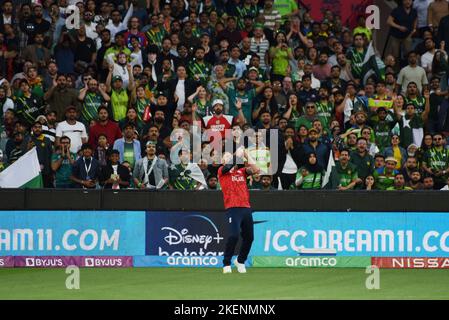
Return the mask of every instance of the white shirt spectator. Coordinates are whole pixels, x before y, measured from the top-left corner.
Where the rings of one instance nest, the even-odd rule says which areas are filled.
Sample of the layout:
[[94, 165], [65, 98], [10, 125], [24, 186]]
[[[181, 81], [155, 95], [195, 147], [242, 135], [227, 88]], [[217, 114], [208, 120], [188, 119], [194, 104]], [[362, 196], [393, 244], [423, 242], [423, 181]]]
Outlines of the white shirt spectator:
[[71, 145], [70, 152], [77, 153], [80, 149], [83, 143], [82, 139], [86, 139], [83, 141], [87, 141], [87, 137], [88, 138], [85, 126], [83, 123], [76, 121], [75, 125], [71, 125], [65, 121], [58, 123], [56, 130], [56, 138], [60, 138], [65, 135], [71, 139]]
[[177, 102], [177, 109], [181, 111], [182, 112], [184, 108], [184, 104], [186, 99], [185, 94], [185, 80], [178, 80], [178, 82], [175, 91], [176, 96], [179, 98]]
[[128, 22], [131, 17], [133, 13], [133, 4], [131, 3], [126, 15], [123, 20], [123, 21], [118, 24], [119, 25], [114, 25], [114, 24], [111, 18], [106, 26], [106, 29], [110, 30], [111, 34], [111, 39], [114, 39], [116, 34], [120, 32], [128, 29]]

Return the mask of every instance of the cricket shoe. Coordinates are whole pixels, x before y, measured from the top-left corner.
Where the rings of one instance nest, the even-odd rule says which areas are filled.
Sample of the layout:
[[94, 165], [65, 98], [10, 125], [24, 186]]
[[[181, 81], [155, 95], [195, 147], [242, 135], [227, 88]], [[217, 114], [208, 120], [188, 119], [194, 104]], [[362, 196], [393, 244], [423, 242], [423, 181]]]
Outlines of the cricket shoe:
[[227, 266], [223, 267], [223, 272], [224, 274], [231, 273], [232, 273], [232, 271], [231, 266]]
[[237, 260], [238, 259], [234, 260], [234, 265], [236, 266], [239, 273], [246, 273], [246, 269], [245, 264], [242, 264], [237, 261]]

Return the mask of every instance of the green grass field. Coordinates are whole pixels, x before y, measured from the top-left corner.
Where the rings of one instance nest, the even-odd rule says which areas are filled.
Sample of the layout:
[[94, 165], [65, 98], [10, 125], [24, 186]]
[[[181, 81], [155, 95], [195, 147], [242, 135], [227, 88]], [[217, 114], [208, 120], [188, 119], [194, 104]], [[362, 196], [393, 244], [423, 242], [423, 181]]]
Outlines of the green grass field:
[[364, 269], [283, 269], [255, 268], [249, 269], [247, 274], [234, 273], [223, 275], [219, 269], [151, 268], [131, 268], [127, 269], [80, 269], [80, 290], [68, 290], [65, 286], [66, 274], [64, 269], [0, 269], [0, 299], [267, 299], [271, 300], [280, 299], [449, 299], [449, 270], [396, 270], [380, 269], [380, 290], [366, 290], [365, 283], [367, 276]]

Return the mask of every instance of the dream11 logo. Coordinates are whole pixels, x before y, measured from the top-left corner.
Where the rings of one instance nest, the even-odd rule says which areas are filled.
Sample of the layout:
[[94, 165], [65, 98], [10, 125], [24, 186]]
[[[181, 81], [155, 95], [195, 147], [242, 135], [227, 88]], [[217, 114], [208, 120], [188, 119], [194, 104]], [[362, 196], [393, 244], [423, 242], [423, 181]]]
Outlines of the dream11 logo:
[[[224, 247], [224, 239], [216, 225], [210, 218], [204, 215], [193, 214], [185, 217], [180, 221], [188, 221], [192, 223], [184, 223], [178, 224], [182, 227], [165, 226], [161, 227], [161, 231], [165, 232], [166, 234], [163, 238], [168, 246], [176, 246], [178, 251], [168, 252], [159, 247], [158, 256], [187, 256], [191, 255], [206, 256], [218, 256], [223, 255], [223, 252], [215, 251], [218, 249]], [[209, 228], [205, 227], [205, 223]]]
[[224, 130], [224, 134], [218, 131], [211, 129], [201, 130], [201, 126], [191, 125], [190, 132], [182, 128], [177, 128], [171, 132], [170, 139], [173, 145], [170, 152], [170, 163], [177, 164], [181, 163], [180, 151], [185, 150], [192, 150], [192, 155], [189, 162], [198, 164], [204, 162], [209, 165], [220, 164], [226, 152], [236, 155], [235, 164], [243, 165], [246, 162], [257, 165], [261, 170], [261, 174], [267, 174], [272, 175], [277, 172], [278, 166], [279, 129], [260, 129], [256, 130], [249, 128], [244, 131], [237, 126]]

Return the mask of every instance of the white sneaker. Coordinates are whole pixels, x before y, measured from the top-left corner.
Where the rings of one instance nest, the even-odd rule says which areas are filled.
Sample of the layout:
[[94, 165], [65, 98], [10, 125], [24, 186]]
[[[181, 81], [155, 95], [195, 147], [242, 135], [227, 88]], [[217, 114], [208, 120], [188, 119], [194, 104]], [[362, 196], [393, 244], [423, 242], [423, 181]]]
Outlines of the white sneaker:
[[223, 267], [223, 272], [224, 274], [231, 273], [232, 273], [232, 271], [231, 266], [227, 266]]
[[245, 264], [242, 264], [237, 261], [237, 260], [238, 259], [234, 260], [234, 265], [236, 266], [239, 273], [246, 273], [246, 269]]

